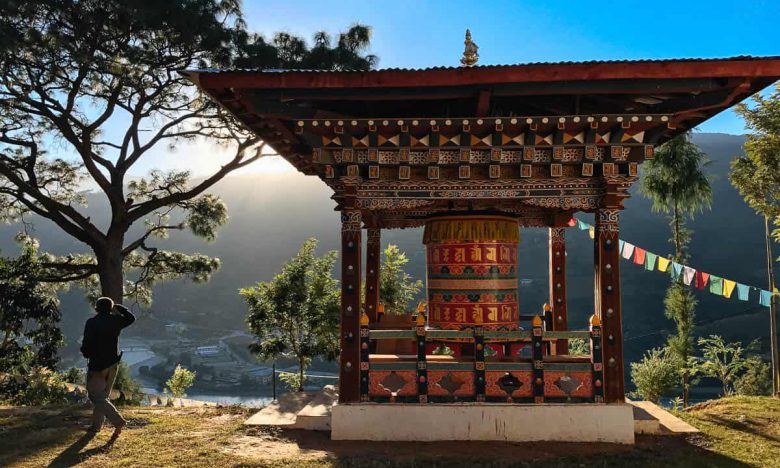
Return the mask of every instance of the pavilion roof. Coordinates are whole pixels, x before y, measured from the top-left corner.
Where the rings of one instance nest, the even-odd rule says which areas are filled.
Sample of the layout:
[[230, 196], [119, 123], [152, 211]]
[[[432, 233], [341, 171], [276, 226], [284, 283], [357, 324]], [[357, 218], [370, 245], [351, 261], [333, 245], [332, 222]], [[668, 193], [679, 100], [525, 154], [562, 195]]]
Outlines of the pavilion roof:
[[654, 142], [659, 145], [679, 132], [689, 129], [762, 89], [780, 78], [780, 56], [766, 57], [739, 56], [724, 58], [564, 62], [413, 69], [392, 68], [366, 71], [278, 70], [190, 70], [183, 73], [260, 135], [281, 154], [304, 172], [306, 156], [311, 154], [311, 146], [294, 134], [295, 124], [301, 119], [441, 118], [618, 114], [669, 115], [669, 129]]
[[317, 175], [332, 188], [339, 210], [347, 196], [378, 225], [401, 227], [417, 225], [431, 214], [456, 211], [495, 211], [524, 218], [526, 225], [548, 225], [576, 210], [590, 211], [600, 206], [620, 206], [643, 161], [653, 157], [654, 148], [681, 132], [686, 131], [780, 79], [780, 57], [737, 57], [728, 58], [540, 63], [359, 71], [285, 70], [192, 70], [182, 72], [306, 175]]

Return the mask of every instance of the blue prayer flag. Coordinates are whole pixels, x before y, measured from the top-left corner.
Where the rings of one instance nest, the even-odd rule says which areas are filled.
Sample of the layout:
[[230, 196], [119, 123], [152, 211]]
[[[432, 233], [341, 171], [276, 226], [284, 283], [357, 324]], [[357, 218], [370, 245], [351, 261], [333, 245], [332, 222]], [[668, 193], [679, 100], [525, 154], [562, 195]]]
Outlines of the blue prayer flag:
[[736, 289], [737, 287], [738, 296], [739, 300], [746, 301], [748, 300], [749, 294], [749, 286], [738, 283], [737, 282]]
[[589, 229], [589, 225], [586, 223], [578, 219], [577, 221], [577, 225], [580, 230], [587, 230]]
[[672, 263], [671, 274], [672, 278], [676, 279], [680, 277], [681, 274], [683, 269], [683, 265], [673, 261]]
[[625, 241], [621, 240], [619, 240], [619, 253], [622, 253], [623, 248], [625, 243]]
[[765, 290], [761, 290], [760, 293], [759, 301], [760, 305], [767, 307], [770, 307], [771, 300], [772, 294], [770, 291]]

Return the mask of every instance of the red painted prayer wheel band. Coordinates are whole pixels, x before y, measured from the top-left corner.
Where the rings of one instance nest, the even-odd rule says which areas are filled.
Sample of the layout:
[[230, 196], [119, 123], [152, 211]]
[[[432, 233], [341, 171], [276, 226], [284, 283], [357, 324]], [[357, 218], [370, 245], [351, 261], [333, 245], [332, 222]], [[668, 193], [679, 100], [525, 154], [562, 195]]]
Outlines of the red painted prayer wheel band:
[[464, 329], [479, 326], [493, 330], [510, 330], [518, 328], [517, 255], [519, 237], [519, 225], [516, 219], [498, 216], [473, 215], [435, 218], [428, 220], [425, 227], [424, 239], [427, 249], [427, 279], [429, 312], [428, 321], [430, 326], [443, 329]]

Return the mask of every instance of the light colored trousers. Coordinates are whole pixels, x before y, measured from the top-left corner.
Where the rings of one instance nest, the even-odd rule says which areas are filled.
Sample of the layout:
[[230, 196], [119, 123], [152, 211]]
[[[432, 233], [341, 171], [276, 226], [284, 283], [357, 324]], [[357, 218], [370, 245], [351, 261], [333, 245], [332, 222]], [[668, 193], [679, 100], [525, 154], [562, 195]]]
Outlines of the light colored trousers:
[[114, 384], [117, 372], [118, 363], [110, 367], [99, 371], [88, 371], [87, 378], [87, 390], [89, 398], [93, 405], [92, 428], [100, 430], [106, 417], [114, 427], [120, 427], [124, 426], [126, 422], [114, 405], [110, 402], [109, 397]]

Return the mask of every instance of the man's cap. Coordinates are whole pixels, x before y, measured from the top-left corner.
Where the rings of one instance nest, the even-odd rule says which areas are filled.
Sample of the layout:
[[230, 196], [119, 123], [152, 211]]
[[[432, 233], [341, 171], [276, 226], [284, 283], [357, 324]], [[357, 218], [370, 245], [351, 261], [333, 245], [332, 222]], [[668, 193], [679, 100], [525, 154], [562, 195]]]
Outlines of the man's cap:
[[97, 299], [95, 307], [98, 312], [110, 312], [114, 306], [114, 302], [111, 298], [107, 297], [101, 297]]

